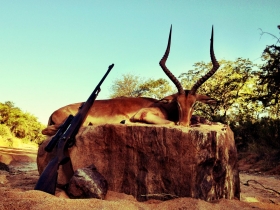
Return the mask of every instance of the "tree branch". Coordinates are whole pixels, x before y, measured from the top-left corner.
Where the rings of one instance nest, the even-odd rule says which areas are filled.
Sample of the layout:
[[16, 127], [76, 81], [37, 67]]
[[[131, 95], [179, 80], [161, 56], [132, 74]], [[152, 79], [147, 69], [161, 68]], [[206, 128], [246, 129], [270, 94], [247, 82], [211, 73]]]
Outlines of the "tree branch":
[[[274, 44], [277, 45], [277, 43], [280, 43], [280, 38], [279, 38], [272, 34], [268, 32], [264, 32], [261, 28], [258, 29], [261, 31], [260, 38], [261, 40], [261, 37], [265, 34], [266, 34], [270, 35], [276, 39], [277, 39], [277, 42]], [[278, 27], [279, 29], [279, 26]]]

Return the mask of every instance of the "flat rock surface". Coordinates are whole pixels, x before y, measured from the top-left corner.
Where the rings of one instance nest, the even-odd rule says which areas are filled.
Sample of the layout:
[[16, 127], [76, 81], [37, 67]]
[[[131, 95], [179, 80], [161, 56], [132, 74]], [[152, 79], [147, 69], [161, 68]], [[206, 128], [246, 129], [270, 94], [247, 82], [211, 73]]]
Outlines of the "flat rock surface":
[[238, 210], [243, 209], [280, 209], [280, 195], [272, 191], [264, 188], [258, 184], [249, 181], [249, 186], [243, 185], [249, 180], [254, 180], [260, 183], [266, 188], [270, 188], [279, 192], [280, 190], [280, 182], [279, 175], [268, 176], [261, 173], [253, 174], [240, 173], [241, 189], [241, 201], [221, 199], [220, 201], [213, 203], [206, 202], [201, 200], [189, 198], [180, 198], [167, 201], [150, 200], [146, 202], [137, 202], [132, 196], [111, 191], [108, 192], [105, 200], [91, 199], [70, 199], [61, 191], [57, 191], [56, 197], [43, 192], [32, 190], [34, 187], [39, 177], [36, 167], [36, 157], [37, 151], [33, 149], [22, 150], [7, 148], [0, 148], [0, 156], [2, 162], [13, 159], [16, 156], [21, 155], [23, 161], [18, 160], [8, 163], [10, 172], [0, 170], [0, 209], [37, 209], [95, 209], [122, 209], [126, 210], [147, 209], [201, 209], [205, 210], [222, 209], [234, 209]]

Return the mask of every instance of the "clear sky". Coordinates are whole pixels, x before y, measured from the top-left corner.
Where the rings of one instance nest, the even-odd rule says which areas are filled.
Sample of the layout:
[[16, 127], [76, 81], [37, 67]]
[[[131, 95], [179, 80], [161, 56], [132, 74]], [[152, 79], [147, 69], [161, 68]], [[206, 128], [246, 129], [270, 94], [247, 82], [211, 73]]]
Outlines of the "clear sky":
[[143, 78], [167, 78], [158, 64], [165, 50], [171, 23], [173, 27], [171, 51], [167, 65], [176, 77], [191, 69], [193, 64], [201, 61], [210, 62], [209, 45], [212, 24], [215, 30], [214, 48], [217, 59], [234, 60], [239, 57], [247, 58], [256, 63], [261, 62], [260, 56], [266, 45], [273, 44], [277, 41], [268, 35], [264, 35], [260, 40], [259, 28], [278, 36], [279, 32], [276, 25], [280, 25], [280, 0], [237, 0], [233, 1], [219, 0], [86, 0], [77, 1], [68, 0], [41, 0], [0, 0], [0, 102], [11, 101], [19, 108], [36, 116], [45, 125], [51, 113], [58, 108], [71, 103], [85, 101], [98, 83], [110, 64], [114, 62], [115, 66], [103, 84], [98, 99], [108, 98], [111, 85], [116, 78], [121, 78], [122, 74], [132, 73]]

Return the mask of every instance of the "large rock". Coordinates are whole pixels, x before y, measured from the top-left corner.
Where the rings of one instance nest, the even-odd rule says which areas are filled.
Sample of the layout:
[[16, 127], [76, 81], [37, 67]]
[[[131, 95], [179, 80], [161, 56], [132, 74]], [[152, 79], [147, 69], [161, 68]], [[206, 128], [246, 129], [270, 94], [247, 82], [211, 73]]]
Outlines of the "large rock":
[[104, 199], [107, 193], [108, 188], [108, 184], [105, 178], [99, 173], [94, 165], [90, 165], [90, 166], [83, 168], [77, 169], [74, 173], [74, 174], [70, 180], [69, 185], [66, 190], [68, 195], [72, 198], [93, 198]]
[[[77, 135], [75, 145], [68, 149], [72, 164], [67, 166], [67, 170], [60, 170], [58, 182], [61, 184], [67, 183], [75, 170], [94, 164], [99, 172], [104, 176], [108, 183], [109, 190], [129, 194], [134, 196], [139, 200], [145, 200], [149, 198], [159, 198], [164, 199], [167, 197], [190, 197], [202, 199], [208, 201], [224, 198], [231, 199], [240, 198], [240, 193], [239, 174], [237, 166], [237, 153], [234, 140], [234, 135], [230, 128], [224, 125], [201, 125], [189, 128], [148, 125], [106, 125], [82, 127]], [[40, 174], [50, 159], [51, 154], [47, 154], [41, 149], [48, 143], [45, 141], [39, 150], [38, 157], [38, 166]]]

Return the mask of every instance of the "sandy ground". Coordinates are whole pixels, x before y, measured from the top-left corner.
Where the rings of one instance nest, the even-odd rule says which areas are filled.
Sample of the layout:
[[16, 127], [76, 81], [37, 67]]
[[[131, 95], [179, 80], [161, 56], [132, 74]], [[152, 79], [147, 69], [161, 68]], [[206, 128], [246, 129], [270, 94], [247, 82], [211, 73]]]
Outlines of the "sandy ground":
[[[140, 209], [158, 209], [162, 210], [167, 209], [201, 209], [205, 210], [222, 209], [280, 209], [280, 176], [276, 175], [264, 175], [259, 172], [255, 174], [242, 172], [240, 173], [241, 187], [241, 200], [228, 200], [224, 199], [211, 203], [196, 199], [188, 198], [181, 198], [165, 201], [150, 200], [146, 202], [137, 202], [132, 196], [120, 193], [109, 191], [105, 200], [91, 199], [69, 199], [63, 191], [58, 191], [55, 196], [39, 191], [33, 189], [39, 177], [36, 162], [37, 148], [18, 149], [14, 148], [0, 147], [0, 162], [7, 164], [10, 170], [6, 172], [0, 164], [0, 210], [5, 209], [64, 209], [125, 209], [129, 210]], [[245, 163], [242, 170], [246, 171]]]

